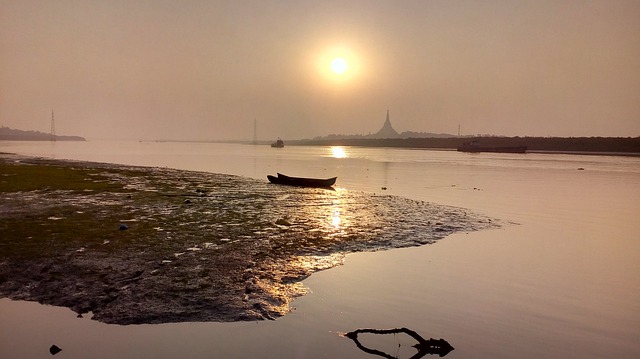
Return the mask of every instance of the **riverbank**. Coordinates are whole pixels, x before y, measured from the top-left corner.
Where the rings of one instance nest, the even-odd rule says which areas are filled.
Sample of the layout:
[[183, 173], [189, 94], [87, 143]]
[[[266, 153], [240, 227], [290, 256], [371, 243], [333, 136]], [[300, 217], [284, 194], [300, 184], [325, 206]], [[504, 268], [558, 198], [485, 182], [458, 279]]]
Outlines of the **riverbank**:
[[2, 126], [0, 129], [0, 141], [86, 141], [85, 137], [77, 136], [68, 136], [58, 135], [36, 131], [28, 131], [13, 129], [6, 127]]
[[242, 177], [191, 171], [33, 158], [2, 154], [0, 158], [0, 230], [4, 234], [0, 243], [0, 296], [71, 308], [79, 314], [93, 312], [93, 319], [107, 323], [128, 324], [200, 321], [246, 321], [278, 318], [289, 311], [291, 299], [306, 293], [300, 281], [314, 272], [341, 264], [345, 253], [429, 244], [455, 232], [499, 227], [498, 222], [463, 209], [391, 196], [383, 196], [340, 189], [333, 191], [287, 187]]
[[381, 147], [439, 149], [454, 150], [468, 142], [475, 142], [484, 147], [503, 147], [526, 146], [528, 152], [551, 153], [623, 155], [640, 156], [640, 137], [522, 137], [478, 136], [476, 137], [421, 138], [372, 139], [368, 138], [323, 138], [308, 140], [286, 141], [287, 145], [339, 146]]

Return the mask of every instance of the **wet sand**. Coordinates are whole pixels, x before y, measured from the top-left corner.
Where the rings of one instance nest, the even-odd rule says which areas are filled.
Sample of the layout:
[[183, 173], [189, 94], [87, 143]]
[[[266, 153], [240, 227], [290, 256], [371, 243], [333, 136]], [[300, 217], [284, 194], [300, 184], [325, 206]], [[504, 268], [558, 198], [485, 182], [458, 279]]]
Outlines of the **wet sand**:
[[[424, 245], [456, 232], [466, 232], [499, 227], [499, 221], [460, 208], [401, 198], [340, 189], [333, 190], [287, 187], [242, 177], [162, 168], [138, 167], [32, 158], [3, 154], [0, 160], [4, 170], [0, 183], [0, 230], [3, 234], [0, 250], [0, 294], [5, 297], [67, 307], [80, 314], [91, 312], [93, 319], [106, 323], [127, 324], [215, 321], [251, 321], [277, 318], [289, 312], [292, 299], [307, 292], [301, 281], [312, 273], [339, 265], [347, 253]], [[59, 186], [38, 186], [37, 176], [74, 178], [75, 182], [61, 180]]]

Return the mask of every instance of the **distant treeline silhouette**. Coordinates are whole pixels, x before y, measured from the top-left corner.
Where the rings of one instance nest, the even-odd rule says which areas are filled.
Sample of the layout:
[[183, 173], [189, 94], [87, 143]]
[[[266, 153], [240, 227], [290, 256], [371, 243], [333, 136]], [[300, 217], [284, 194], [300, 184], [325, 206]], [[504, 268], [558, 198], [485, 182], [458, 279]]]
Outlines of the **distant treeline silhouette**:
[[[6, 127], [0, 127], [0, 140], [19, 141], [48, 141], [52, 139], [51, 134], [41, 132], [37, 131], [28, 131], [13, 129]], [[84, 137], [76, 136], [61, 136], [57, 135], [53, 137], [57, 141], [85, 141]]]
[[475, 141], [481, 146], [494, 147], [527, 146], [528, 151], [577, 152], [623, 153], [627, 154], [636, 153], [640, 154], [640, 137], [516, 137], [482, 136], [476, 137], [432, 138], [371, 139], [320, 139], [291, 141], [287, 144], [296, 145], [352, 146], [375, 147], [427, 148], [438, 149], [456, 149], [464, 143]]

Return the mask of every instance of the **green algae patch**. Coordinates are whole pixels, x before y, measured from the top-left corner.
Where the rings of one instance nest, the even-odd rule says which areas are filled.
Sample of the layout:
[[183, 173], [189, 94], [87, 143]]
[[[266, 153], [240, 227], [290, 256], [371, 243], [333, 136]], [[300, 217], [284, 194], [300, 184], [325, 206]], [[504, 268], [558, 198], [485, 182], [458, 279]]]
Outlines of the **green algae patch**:
[[462, 209], [390, 196], [382, 196], [343, 189], [329, 190], [288, 187], [236, 176], [158, 168], [134, 167], [82, 162], [28, 158], [4, 154], [0, 160], [0, 296], [68, 307], [79, 313], [93, 312], [93, 319], [108, 323], [129, 324], [198, 321], [229, 321], [275, 319], [288, 313], [292, 299], [305, 293], [301, 281], [313, 272], [339, 265], [348, 253], [429, 244], [457, 231], [472, 231], [499, 226], [495, 220]]
[[41, 190], [42, 189], [52, 189], [74, 191], [108, 191], [121, 190], [122, 186], [100, 177], [100, 170], [57, 165], [53, 163], [38, 162], [30, 161], [26, 159], [22, 160], [7, 161], [6, 159], [0, 162], [0, 193]]
[[[0, 160], [0, 195], [2, 199], [0, 206], [0, 230], [3, 234], [0, 244], [0, 256], [7, 258], [47, 258], [58, 250], [64, 250], [85, 240], [109, 233], [100, 226], [91, 226], [104, 214], [118, 211], [84, 211], [79, 209], [81, 205], [68, 200], [77, 196], [86, 196], [90, 193], [100, 193], [100, 196], [123, 196], [128, 192], [121, 183], [114, 182], [101, 175], [101, 170], [77, 166], [61, 165], [51, 161], [9, 157]], [[80, 236], [79, 223], [85, 226]]]

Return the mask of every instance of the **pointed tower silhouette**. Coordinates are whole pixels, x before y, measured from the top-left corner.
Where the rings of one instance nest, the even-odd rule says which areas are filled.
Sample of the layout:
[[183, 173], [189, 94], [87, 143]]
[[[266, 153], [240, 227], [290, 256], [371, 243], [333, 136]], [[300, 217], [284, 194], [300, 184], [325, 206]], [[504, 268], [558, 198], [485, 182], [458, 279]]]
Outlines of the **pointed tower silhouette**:
[[393, 128], [390, 122], [389, 115], [389, 110], [387, 110], [386, 120], [382, 128], [376, 133], [371, 137], [378, 138], [398, 138], [399, 136], [398, 132], [394, 129]]

